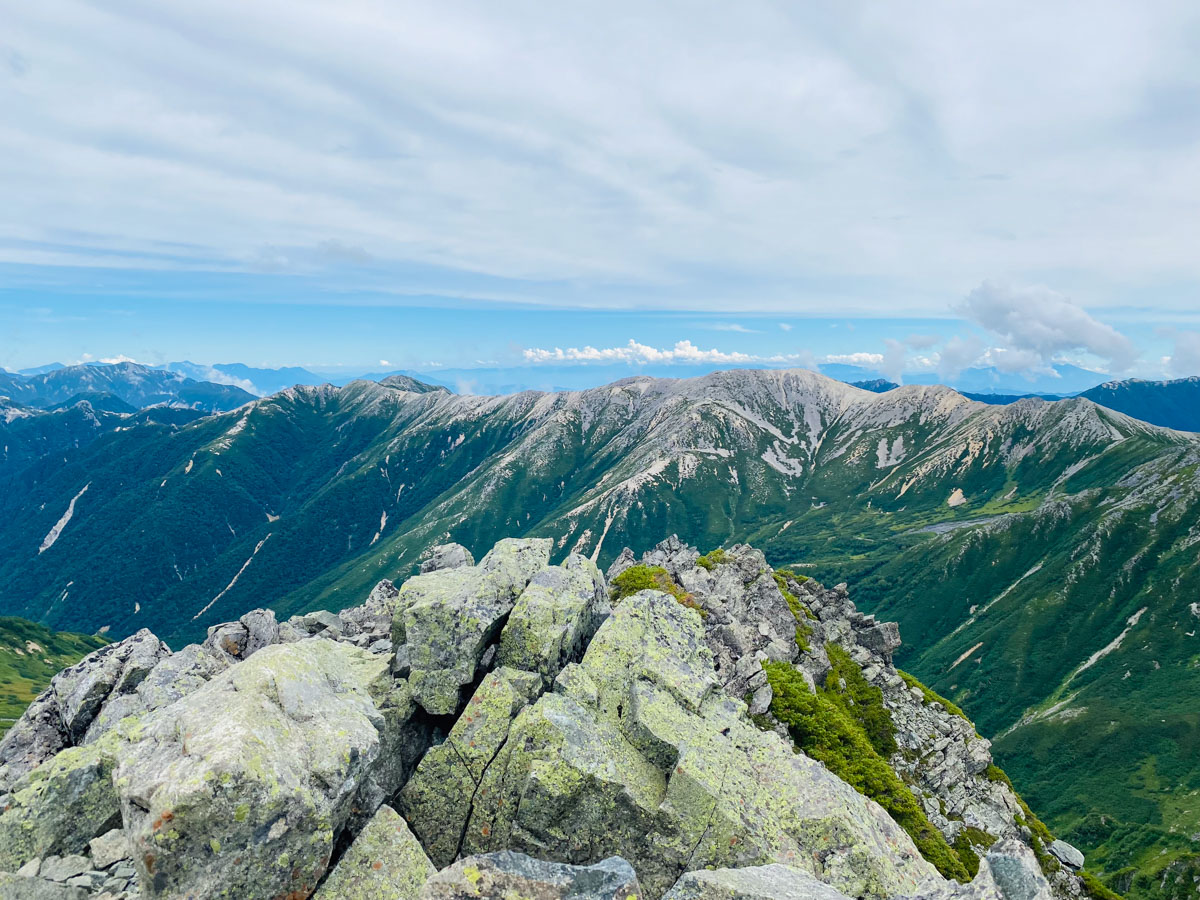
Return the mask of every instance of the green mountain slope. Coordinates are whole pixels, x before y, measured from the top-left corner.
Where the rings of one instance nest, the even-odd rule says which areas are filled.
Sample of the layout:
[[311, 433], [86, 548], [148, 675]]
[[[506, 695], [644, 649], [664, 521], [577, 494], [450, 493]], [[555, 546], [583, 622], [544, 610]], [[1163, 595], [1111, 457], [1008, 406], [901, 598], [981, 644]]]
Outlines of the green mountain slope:
[[53, 632], [32, 622], [14, 617], [0, 617], [0, 737], [8, 729], [30, 703], [49, 683], [52, 676], [108, 642], [106, 638], [63, 632]]
[[1187, 797], [1197, 773], [1195, 720], [1186, 698], [1196, 695], [1197, 544], [1200, 540], [1200, 439], [1145, 424], [1082, 399], [988, 406], [941, 387], [906, 386], [878, 395], [804, 371], [738, 371], [685, 380], [638, 378], [583, 392], [474, 397], [370, 383], [291, 389], [234, 412], [176, 428], [152, 424], [104, 435], [53, 468], [34, 466], [0, 484], [0, 609], [59, 627], [127, 634], [145, 624], [174, 644], [202, 637], [207, 627], [263, 605], [285, 615], [316, 607], [339, 609], [357, 601], [378, 579], [404, 577], [428, 545], [453, 539], [480, 553], [505, 534], [551, 536], [558, 556], [581, 551], [606, 564], [626, 545], [642, 550], [673, 532], [702, 547], [744, 540], [765, 548], [774, 563], [814, 572], [827, 582], [853, 577], [861, 604], [901, 623], [906, 641], [902, 665], [965, 708], [987, 734], [1001, 734], [996, 751], [1017, 784], [1057, 831], [1093, 853], [1106, 872], [1187, 851], [1164, 836], [1196, 833]]
[[1105, 383], [1085, 391], [1081, 395], [1099, 404], [1154, 424], [1186, 431], [1200, 432], [1200, 376], [1167, 381], [1148, 381], [1137, 379]]

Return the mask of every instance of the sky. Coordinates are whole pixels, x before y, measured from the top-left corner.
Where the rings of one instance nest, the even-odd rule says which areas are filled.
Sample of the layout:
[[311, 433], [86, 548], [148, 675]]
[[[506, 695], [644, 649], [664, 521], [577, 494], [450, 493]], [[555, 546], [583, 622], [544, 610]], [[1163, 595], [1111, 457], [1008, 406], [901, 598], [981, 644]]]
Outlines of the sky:
[[0, 365], [13, 370], [50, 362], [130, 358], [153, 364], [182, 360], [371, 370], [584, 365], [808, 365], [857, 359], [896, 380], [924, 371], [948, 381], [980, 365], [1035, 378], [1066, 362], [1114, 376], [1169, 377], [1200, 372], [1200, 5], [1189, 2], [978, 2], [500, 3], [267, 0], [54, 2], [12, 5], [0, 37]]

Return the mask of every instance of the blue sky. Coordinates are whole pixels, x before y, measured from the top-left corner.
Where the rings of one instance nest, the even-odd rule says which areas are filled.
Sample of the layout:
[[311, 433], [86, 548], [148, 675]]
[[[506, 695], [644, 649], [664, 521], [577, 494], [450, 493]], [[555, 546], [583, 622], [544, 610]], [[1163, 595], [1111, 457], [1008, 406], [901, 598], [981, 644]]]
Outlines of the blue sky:
[[265, 0], [173, 4], [64, 0], [9, 9], [0, 46], [0, 364], [13, 370], [46, 362], [128, 357], [153, 364], [179, 360], [361, 369], [560, 365], [593, 361], [803, 364], [857, 356], [895, 375], [987, 365], [1032, 375], [1064, 360], [1108, 373], [1157, 377], [1200, 373], [1200, 9], [1193, 2], [722, 4], [570, 4]]

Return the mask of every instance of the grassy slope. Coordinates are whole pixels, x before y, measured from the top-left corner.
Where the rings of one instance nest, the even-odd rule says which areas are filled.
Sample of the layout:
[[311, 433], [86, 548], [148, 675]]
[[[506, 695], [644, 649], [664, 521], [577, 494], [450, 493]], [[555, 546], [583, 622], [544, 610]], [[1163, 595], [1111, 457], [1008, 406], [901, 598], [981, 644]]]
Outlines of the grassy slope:
[[47, 685], [54, 674], [107, 643], [105, 638], [64, 632], [53, 632], [37, 624], [15, 617], [0, 617], [0, 737], [20, 715], [24, 709]]

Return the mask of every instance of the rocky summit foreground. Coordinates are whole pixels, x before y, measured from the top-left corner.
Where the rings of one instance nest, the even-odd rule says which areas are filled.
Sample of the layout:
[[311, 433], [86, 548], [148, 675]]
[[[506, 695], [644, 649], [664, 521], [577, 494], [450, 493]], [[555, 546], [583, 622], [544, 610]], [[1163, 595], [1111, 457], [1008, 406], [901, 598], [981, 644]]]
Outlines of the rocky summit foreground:
[[381, 582], [360, 607], [277, 620], [263, 609], [210, 629], [207, 640], [174, 653], [146, 630], [98, 651], [58, 675], [0, 744], [0, 898], [238, 898], [242, 900], [511, 897], [703, 900], [731, 898], [1048, 900], [1082, 895], [1079, 851], [1052, 839], [992, 764], [988, 743], [957, 710], [891, 665], [899, 631], [856, 611], [843, 586], [828, 590], [793, 572], [773, 572], [760, 552], [743, 546], [704, 555], [672, 538], [638, 560], [626, 550], [605, 575], [578, 554], [552, 567], [550, 540], [503, 540], [477, 563], [459, 545], [438, 546], [403, 586]]

